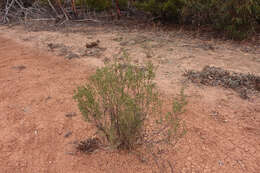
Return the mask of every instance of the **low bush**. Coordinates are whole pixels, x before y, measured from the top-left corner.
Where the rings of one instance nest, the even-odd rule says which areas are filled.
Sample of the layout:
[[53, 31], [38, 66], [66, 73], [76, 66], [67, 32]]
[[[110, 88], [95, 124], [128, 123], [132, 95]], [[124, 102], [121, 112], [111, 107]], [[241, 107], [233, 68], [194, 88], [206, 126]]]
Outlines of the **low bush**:
[[167, 113], [165, 117], [161, 117], [162, 99], [153, 80], [155, 76], [155, 67], [150, 63], [143, 67], [132, 65], [128, 61], [120, 63], [116, 62], [106, 66], [97, 70], [95, 74], [91, 76], [89, 81], [86, 85], [78, 87], [73, 98], [78, 102], [78, 106], [81, 112], [87, 121], [95, 125], [97, 129], [105, 138], [110, 144], [120, 149], [133, 149], [138, 144], [150, 141], [155, 139], [149, 140], [145, 130], [146, 126], [145, 124], [150, 118], [154, 117], [158, 122], [164, 126], [164, 131], [167, 130], [167, 140], [174, 136], [179, 128], [180, 122], [176, 115], [182, 111], [185, 104], [184, 100], [180, 101], [175, 100], [173, 103], [173, 108], [172, 112]]
[[[86, 8], [88, 8], [90, 10], [102, 11], [107, 10], [114, 7], [112, 6], [116, 4], [113, 4], [112, 5], [112, 0], [82, 0], [84, 1], [80, 0], [76, 0], [76, 4], [78, 5], [82, 5]], [[128, 5], [128, 0], [118, 0], [118, 4], [120, 9], [126, 9]], [[113, 2], [115, 3], [115, 1]]]
[[[105, 0], [85, 0], [84, 3], [85, 7], [90, 9], [92, 10], [101, 11], [106, 10], [110, 8], [111, 8], [111, 1]], [[80, 3], [80, 1], [77, 2]]]
[[182, 9], [184, 4], [184, 1], [182, 0], [159, 0], [150, 0], [146, 1], [137, 1], [135, 5], [136, 5], [136, 7], [140, 9], [150, 13], [155, 16], [160, 18], [160, 19], [165, 21], [178, 23], [181, 16]]

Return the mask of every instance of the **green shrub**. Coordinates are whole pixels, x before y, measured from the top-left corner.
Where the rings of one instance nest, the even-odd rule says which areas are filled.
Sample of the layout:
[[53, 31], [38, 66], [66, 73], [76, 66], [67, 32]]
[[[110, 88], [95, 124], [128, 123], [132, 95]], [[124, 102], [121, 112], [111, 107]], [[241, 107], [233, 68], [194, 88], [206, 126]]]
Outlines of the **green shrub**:
[[213, 0], [185, 0], [185, 6], [183, 6], [181, 18], [182, 22], [186, 24], [194, 24], [192, 25], [198, 26], [206, 24], [213, 24], [212, 18], [214, 18], [215, 17], [211, 15], [215, 15], [216, 11], [215, 4], [214, 6]]
[[0, 9], [4, 8], [6, 2], [5, 1], [1, 1], [0, 4]]
[[179, 21], [180, 16], [181, 18], [181, 14], [183, 6], [184, 5], [183, 0], [170, 0], [166, 1], [163, 5], [163, 9], [162, 7], [163, 12], [163, 16], [168, 20], [172, 21], [173, 19], [177, 24]]
[[118, 0], [119, 6], [120, 9], [123, 10], [127, 9], [128, 5], [128, 0]]
[[105, 0], [84, 0], [84, 4], [85, 4], [87, 8], [99, 11], [103, 11], [107, 9], [111, 8], [112, 4], [111, 5], [111, 1]]
[[219, 31], [224, 31], [224, 34], [229, 37], [235, 39], [244, 39], [249, 35], [255, 32], [255, 27], [256, 27], [259, 14], [259, 1], [255, 0], [227, 0], [229, 1], [223, 0], [185, 0], [185, 5], [182, 12], [182, 19], [184, 23], [199, 25], [210, 25], [214, 28]]
[[[144, 140], [145, 124], [146, 120], [152, 116], [160, 117], [162, 100], [160, 97], [159, 93], [153, 80], [155, 76], [155, 68], [150, 62], [144, 67], [134, 66], [127, 61], [122, 63], [116, 62], [110, 65], [107, 64], [105, 67], [98, 69], [94, 75], [90, 77], [89, 81], [86, 85], [78, 87], [78, 88], [75, 92], [74, 98], [78, 102], [78, 106], [81, 112], [87, 121], [95, 125], [98, 131], [101, 132], [107, 141], [114, 146], [121, 149], [132, 149], [135, 145], [140, 144]], [[167, 113], [166, 118], [160, 118], [160, 123], [164, 119], [166, 121], [165, 125], [169, 126], [168, 131], [176, 132], [179, 126], [179, 120], [172, 115], [175, 113]], [[184, 104], [181, 102], [174, 102], [173, 112], [179, 112]]]
[[[82, 0], [84, 1], [80, 0], [76, 0], [76, 4], [80, 5], [81, 3], [85, 4], [86, 8], [88, 8], [92, 10], [101, 11], [102, 11], [112, 8], [112, 0]], [[128, 4], [128, 0], [118, 0], [120, 10], [121, 9], [126, 9]]]
[[245, 38], [255, 32], [257, 26], [259, 26], [260, 14], [260, 0], [145, 0], [143, 1], [138, 1], [137, 6], [138, 8], [146, 11], [157, 17], [159, 16], [162, 20], [177, 23], [187, 24], [192, 25], [197, 27], [205, 25], [210, 26], [220, 32], [222, 32], [227, 36], [234, 39], [241, 39]]
[[177, 23], [178, 23], [182, 10], [182, 6], [184, 5], [183, 0], [149, 0], [145, 1], [137, 2], [136, 5], [139, 9], [146, 11], [157, 17], [160, 16], [161, 19], [167, 21], [173, 21]]
[[254, 32], [255, 32], [255, 27], [257, 23], [256, 14], [257, 14], [257, 5], [258, 7], [259, 9], [259, 3], [258, 1], [258, 6], [256, 0], [231, 0], [223, 2], [219, 1], [215, 4], [221, 8], [218, 8], [218, 12], [215, 18], [214, 17], [215, 28], [219, 30], [224, 30], [227, 36], [228, 36], [235, 39], [243, 39]]

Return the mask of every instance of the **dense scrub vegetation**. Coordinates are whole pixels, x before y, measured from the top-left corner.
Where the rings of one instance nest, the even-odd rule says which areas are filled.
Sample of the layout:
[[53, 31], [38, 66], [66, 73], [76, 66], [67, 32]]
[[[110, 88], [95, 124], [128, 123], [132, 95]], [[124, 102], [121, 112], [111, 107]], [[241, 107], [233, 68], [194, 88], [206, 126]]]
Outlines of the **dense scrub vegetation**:
[[210, 26], [216, 30], [224, 32], [226, 36], [237, 39], [242, 39], [256, 32], [256, 28], [259, 24], [260, 16], [260, 1], [254, 0], [190, 0], [149, 0], [137, 2], [137, 7], [138, 7], [151, 13], [156, 16], [158, 16], [164, 21], [172, 22], [180, 24], [187, 24], [192, 25], [197, 27], [202, 26]]
[[[159, 20], [165, 23], [170, 23], [194, 26], [195, 27], [207, 26], [223, 33], [227, 36], [234, 39], [242, 39], [257, 32], [257, 26], [259, 30], [260, 18], [260, 0], [73, 0], [49, 0], [56, 5], [60, 2], [65, 5], [70, 5], [74, 2], [75, 6], [96, 11], [102, 11], [110, 9], [116, 6], [121, 10], [127, 11], [132, 9], [145, 11], [149, 14], [154, 16], [154, 19]], [[36, 0], [23, 0], [24, 3], [28, 4], [38, 1]], [[43, 3], [48, 4], [48, 0], [37, 0]]]

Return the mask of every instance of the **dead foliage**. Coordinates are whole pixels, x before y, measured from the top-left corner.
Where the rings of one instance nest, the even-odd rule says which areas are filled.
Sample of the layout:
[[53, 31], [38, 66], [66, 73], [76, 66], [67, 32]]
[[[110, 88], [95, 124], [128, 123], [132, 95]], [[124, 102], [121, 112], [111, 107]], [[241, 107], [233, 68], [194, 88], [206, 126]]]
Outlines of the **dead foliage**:
[[252, 74], [248, 74], [238, 73], [222, 69], [222, 68], [211, 66], [205, 66], [202, 71], [195, 71], [191, 70], [187, 71], [184, 75], [185, 76], [194, 83], [197, 83], [209, 86], [221, 86], [226, 88], [230, 88], [239, 93], [242, 98], [244, 99], [249, 98], [249, 95], [260, 91], [260, 76], [257, 76]]
[[90, 48], [97, 47], [100, 41], [98, 40], [93, 42], [87, 43], [86, 44], [86, 48]]
[[78, 144], [77, 144], [76, 148], [79, 152], [88, 153], [88, 154], [93, 152], [99, 148], [100, 144], [101, 143], [99, 139], [95, 137], [96, 138], [90, 138], [86, 140], [78, 142], [80, 143]]

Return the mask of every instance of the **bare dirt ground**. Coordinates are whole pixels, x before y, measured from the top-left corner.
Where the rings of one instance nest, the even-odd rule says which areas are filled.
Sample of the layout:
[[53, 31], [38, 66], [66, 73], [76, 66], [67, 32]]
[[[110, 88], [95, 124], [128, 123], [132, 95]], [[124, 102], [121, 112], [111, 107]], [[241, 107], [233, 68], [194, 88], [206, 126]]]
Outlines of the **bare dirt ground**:
[[[154, 161], [141, 162], [134, 154], [114, 151], [104, 151], [100, 150], [90, 155], [76, 154], [73, 143], [93, 135], [95, 129], [83, 120], [72, 97], [73, 91], [77, 85], [83, 84], [96, 68], [102, 66], [105, 61], [109, 61], [115, 56], [120, 56], [123, 50], [128, 53], [134, 63], [141, 64], [147, 61], [151, 61], [159, 67], [156, 80], [162, 92], [170, 97], [178, 93], [183, 86], [185, 86], [185, 93], [188, 97], [188, 104], [182, 118], [186, 123], [188, 132], [174, 148], [168, 148], [162, 158], [169, 161], [172, 166], [166, 165], [162, 172], [171, 172], [172, 168], [176, 172], [204, 172], [237, 173], [241, 172], [256, 173], [260, 172], [260, 96], [258, 92], [249, 99], [242, 99], [239, 94], [231, 90], [218, 87], [201, 86], [188, 82], [182, 74], [187, 70], [200, 70], [208, 64], [237, 72], [260, 74], [260, 47], [256, 45], [241, 44], [201, 37], [193, 38], [187, 33], [182, 31], [158, 32], [131, 30], [117, 28], [109, 29], [104, 26], [80, 26], [60, 29], [56, 31], [39, 31], [35, 32], [26, 30], [21, 26], [8, 27], [0, 25], [0, 167], [1, 173], [36, 172], [61, 173], [96, 172], [159, 172]], [[98, 48], [91, 48], [86, 51], [85, 44], [96, 40], [100, 41]]]

